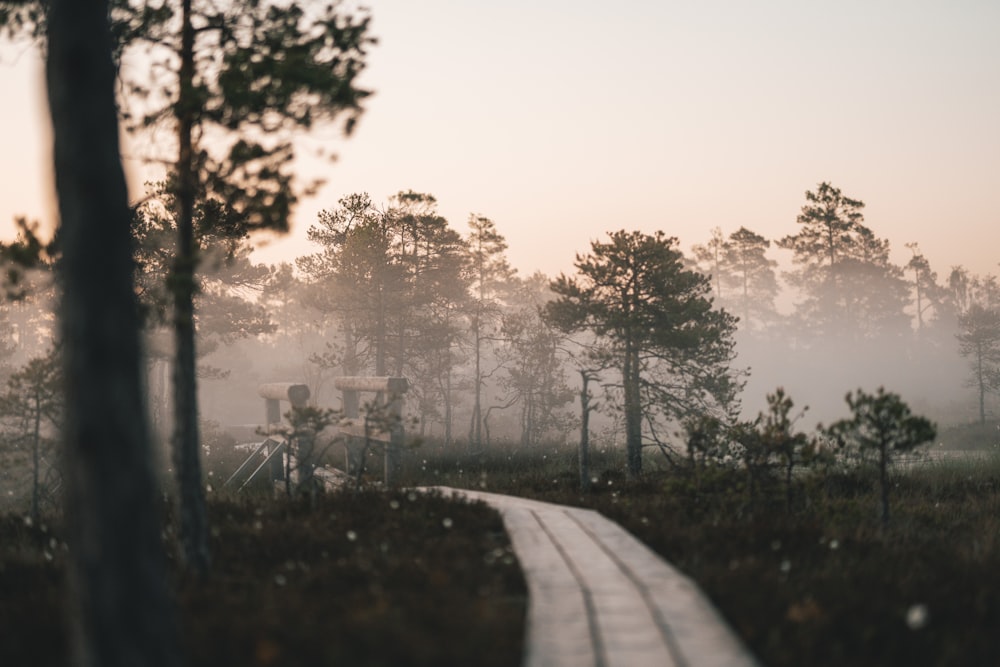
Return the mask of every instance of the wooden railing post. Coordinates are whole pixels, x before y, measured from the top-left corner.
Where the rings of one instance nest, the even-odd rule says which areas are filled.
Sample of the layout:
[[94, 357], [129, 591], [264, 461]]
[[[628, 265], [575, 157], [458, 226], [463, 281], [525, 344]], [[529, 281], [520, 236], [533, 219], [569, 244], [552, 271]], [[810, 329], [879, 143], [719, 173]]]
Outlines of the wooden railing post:
[[[265, 399], [265, 429], [270, 433], [272, 426], [280, 423], [282, 419], [280, 407], [281, 401], [286, 401], [294, 408], [306, 407], [310, 395], [310, 391], [307, 385], [296, 383], [267, 383], [259, 385], [258, 394]], [[272, 481], [284, 480], [284, 468], [280, 459], [275, 457], [270, 466], [270, 477]], [[299, 465], [311, 466], [312, 442], [299, 447], [305, 455], [305, 462], [300, 458]], [[268, 446], [268, 456], [273, 452], [273, 446]]]
[[[405, 438], [405, 431], [402, 420], [404, 395], [409, 387], [406, 378], [387, 377], [349, 376], [334, 379], [334, 386], [343, 392], [343, 405], [345, 422], [341, 427], [341, 433], [346, 437], [348, 466], [360, 465], [364, 462], [351, 460], [351, 443], [359, 441], [359, 435], [384, 444], [384, 479], [386, 486], [392, 487], [398, 484], [401, 454]], [[386, 415], [391, 424], [386, 432], [383, 426], [373, 433], [364, 428], [364, 424], [360, 422], [360, 392], [369, 392], [387, 396]]]
[[[342, 390], [342, 407], [344, 417], [353, 420], [359, 419], [360, 411], [360, 397], [358, 391], [347, 389]], [[358, 443], [359, 438], [348, 435], [346, 437], [345, 456], [345, 472], [353, 475], [359, 462], [355, 460], [353, 453]]]
[[281, 421], [280, 403], [279, 399], [265, 398], [265, 425], [268, 427]]
[[391, 425], [390, 439], [387, 445], [385, 460], [385, 481], [387, 486], [396, 486], [400, 471], [401, 463], [401, 456], [405, 435], [402, 419], [403, 399], [401, 394], [391, 394], [388, 412]]

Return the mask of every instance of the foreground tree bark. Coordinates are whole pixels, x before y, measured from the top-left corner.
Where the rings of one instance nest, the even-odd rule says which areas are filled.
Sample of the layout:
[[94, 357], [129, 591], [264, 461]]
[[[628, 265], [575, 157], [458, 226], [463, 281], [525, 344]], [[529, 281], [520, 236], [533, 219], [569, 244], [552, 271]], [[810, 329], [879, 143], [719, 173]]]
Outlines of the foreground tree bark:
[[155, 504], [155, 482], [150, 463], [150, 449], [140, 372], [139, 324], [133, 289], [127, 193], [120, 159], [107, 0], [52, 0], [49, 14], [46, 76], [54, 136], [55, 173], [61, 221], [60, 236], [62, 255], [60, 274], [63, 290], [60, 318], [64, 357], [66, 405], [64, 434], [65, 502], [70, 543], [74, 655], [75, 665], [110, 667], [130, 665], [177, 666], [174, 622], [165, 587], [165, 569]]

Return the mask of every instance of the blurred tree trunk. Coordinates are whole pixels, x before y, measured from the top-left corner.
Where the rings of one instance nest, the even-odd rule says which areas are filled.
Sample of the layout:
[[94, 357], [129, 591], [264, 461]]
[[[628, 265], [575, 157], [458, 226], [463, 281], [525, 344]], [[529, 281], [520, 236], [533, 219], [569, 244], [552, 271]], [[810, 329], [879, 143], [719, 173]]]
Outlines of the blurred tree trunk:
[[131, 665], [161, 666], [178, 665], [173, 614], [167, 596], [163, 558], [140, 369], [139, 323], [133, 288], [127, 193], [120, 159], [107, 0], [52, 0], [50, 4], [46, 74], [54, 137], [55, 172], [61, 221], [60, 240], [63, 258], [60, 267], [63, 295], [60, 312], [64, 357], [66, 409], [63, 435], [66, 489], [65, 503], [71, 559], [71, 604], [75, 665], [111, 667]]
[[41, 441], [42, 402], [40, 394], [40, 390], [36, 389], [31, 399], [34, 412], [32, 434], [32, 481], [31, 516], [36, 523], [40, 518], [40, 473]]
[[174, 325], [176, 352], [174, 371], [174, 419], [173, 452], [178, 483], [180, 536], [182, 551], [186, 566], [197, 576], [206, 576], [210, 567], [207, 518], [201, 471], [198, 414], [194, 310], [195, 274], [194, 207], [196, 195], [196, 178], [192, 137], [195, 112], [199, 105], [194, 86], [194, 45], [195, 33], [192, 21], [191, 0], [183, 0], [179, 80], [180, 96], [177, 106], [179, 153], [177, 165], [177, 217], [178, 239], [177, 255], [173, 273]]

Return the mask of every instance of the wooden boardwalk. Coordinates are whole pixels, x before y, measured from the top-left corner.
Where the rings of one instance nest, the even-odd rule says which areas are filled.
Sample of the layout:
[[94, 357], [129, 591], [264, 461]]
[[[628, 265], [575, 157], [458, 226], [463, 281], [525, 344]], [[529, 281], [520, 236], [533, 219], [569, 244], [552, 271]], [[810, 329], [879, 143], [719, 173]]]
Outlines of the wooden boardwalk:
[[619, 526], [593, 511], [495, 494], [440, 487], [437, 491], [485, 501], [500, 511], [528, 585], [529, 599], [524, 662], [525, 667], [671, 667], [753, 666], [757, 663], [695, 584]]

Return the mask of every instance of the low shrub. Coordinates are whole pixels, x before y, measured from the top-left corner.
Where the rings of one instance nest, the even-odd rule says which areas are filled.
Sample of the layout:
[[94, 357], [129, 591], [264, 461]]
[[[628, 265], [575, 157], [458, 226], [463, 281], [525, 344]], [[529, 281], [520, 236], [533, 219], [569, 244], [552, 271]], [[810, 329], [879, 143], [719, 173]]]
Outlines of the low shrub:
[[[182, 625], [182, 639], [188, 665], [211, 667], [222, 665], [517, 665], [521, 658], [525, 600], [525, 585], [498, 515], [487, 507], [424, 494], [363, 492], [326, 495], [313, 510], [305, 503], [256, 497], [214, 498], [209, 505], [214, 572], [207, 582], [189, 580], [176, 571], [173, 584]], [[62, 665], [67, 663], [67, 640], [63, 609], [65, 556], [57, 526], [27, 525], [22, 517], [8, 515], [0, 519], [0, 627], [4, 627], [4, 641], [0, 643], [0, 665]]]

